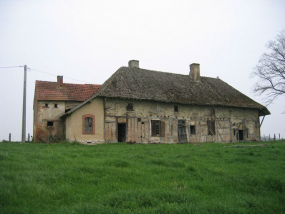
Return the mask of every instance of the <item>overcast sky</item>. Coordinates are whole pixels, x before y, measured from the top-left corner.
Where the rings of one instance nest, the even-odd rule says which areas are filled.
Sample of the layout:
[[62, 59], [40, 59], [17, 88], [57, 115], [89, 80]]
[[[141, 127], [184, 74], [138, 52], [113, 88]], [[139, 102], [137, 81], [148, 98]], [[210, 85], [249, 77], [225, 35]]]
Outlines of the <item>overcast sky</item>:
[[[262, 97], [253, 95], [252, 88], [257, 79], [249, 77], [261, 55], [267, 50], [265, 46], [269, 40], [273, 40], [280, 31], [285, 28], [285, 0], [201, 0], [197, 1], [161, 0], [146, 0], [142, 1], [130, 0], [110, 1], [106, 0], [100, 1], [40, 0], [0, 0], [0, 67], [11, 66], [22, 66], [26, 64], [31, 69], [28, 73], [27, 88], [27, 134], [33, 132], [33, 103], [35, 80], [56, 81], [56, 75], [63, 75], [65, 83], [88, 83], [101, 84], [121, 66], [127, 66], [128, 61], [132, 59], [140, 60], [140, 68], [184, 74], [189, 74], [189, 63], [200, 63], [201, 76], [218, 77], [248, 96], [264, 105]], [[1, 100], [0, 111], [1, 120], [0, 141], [7, 138], [10, 132], [13, 140], [18, 142], [21, 138], [23, 82], [23, 67], [18, 68], [0, 69], [0, 96]], [[265, 117], [261, 130], [262, 135], [279, 134], [285, 139], [285, 107], [285, 97], [281, 97], [268, 107], [272, 114]]]

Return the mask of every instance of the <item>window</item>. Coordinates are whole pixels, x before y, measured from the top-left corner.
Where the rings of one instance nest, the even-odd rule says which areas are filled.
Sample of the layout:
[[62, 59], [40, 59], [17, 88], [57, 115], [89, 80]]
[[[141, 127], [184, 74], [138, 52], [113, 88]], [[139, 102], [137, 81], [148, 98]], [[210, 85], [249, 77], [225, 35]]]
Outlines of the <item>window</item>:
[[196, 130], [195, 125], [190, 125], [190, 134], [192, 135], [196, 135]]
[[151, 128], [152, 134], [150, 134], [154, 137], [164, 137], [165, 135], [165, 123], [161, 121], [157, 120], [152, 120], [151, 123]]
[[53, 121], [47, 121], [47, 127], [52, 127], [53, 125]]
[[207, 123], [208, 131], [208, 135], [215, 135], [215, 121], [213, 120], [208, 120]]
[[127, 108], [127, 110], [133, 110], [133, 104], [132, 103], [128, 103]]
[[57, 108], [58, 108], [58, 104], [54, 104], [54, 107]]
[[95, 116], [93, 115], [89, 115], [90, 114], [86, 115], [83, 115], [82, 118], [82, 134], [95, 134]]
[[45, 102], [45, 106], [43, 107], [48, 108], [49, 107], [47, 102], [46, 104]]
[[178, 106], [174, 106], [174, 112], [178, 112]]

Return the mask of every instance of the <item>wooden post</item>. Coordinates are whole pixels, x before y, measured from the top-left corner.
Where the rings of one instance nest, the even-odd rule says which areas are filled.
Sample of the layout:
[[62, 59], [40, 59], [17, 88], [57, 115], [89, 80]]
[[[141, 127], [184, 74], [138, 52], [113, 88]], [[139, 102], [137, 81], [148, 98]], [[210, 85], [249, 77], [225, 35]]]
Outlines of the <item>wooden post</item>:
[[275, 133], [274, 132], [274, 142], [276, 139]]
[[269, 135], [269, 142], [270, 140], [270, 133]]
[[28, 142], [30, 142], [30, 134], [28, 132]]
[[11, 142], [11, 133], [9, 133], [9, 142]]

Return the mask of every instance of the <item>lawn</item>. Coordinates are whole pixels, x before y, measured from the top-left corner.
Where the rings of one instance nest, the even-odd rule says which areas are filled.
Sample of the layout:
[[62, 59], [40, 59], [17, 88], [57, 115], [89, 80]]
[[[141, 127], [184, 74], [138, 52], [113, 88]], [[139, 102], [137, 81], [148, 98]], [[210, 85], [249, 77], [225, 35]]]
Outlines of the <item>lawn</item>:
[[[263, 143], [248, 143], [228, 144], [208, 143], [196, 145], [192, 144], [128, 144], [122, 143], [91, 146], [68, 143], [53, 144], [19, 143], [0, 143], [0, 213], [37, 213], [41, 214], [58, 213], [164, 213], [285, 213], [285, 141], [266, 142], [266, 146], [256, 147], [244, 147], [248, 145], [259, 145]], [[234, 145], [239, 145], [243, 147], [232, 147]]]

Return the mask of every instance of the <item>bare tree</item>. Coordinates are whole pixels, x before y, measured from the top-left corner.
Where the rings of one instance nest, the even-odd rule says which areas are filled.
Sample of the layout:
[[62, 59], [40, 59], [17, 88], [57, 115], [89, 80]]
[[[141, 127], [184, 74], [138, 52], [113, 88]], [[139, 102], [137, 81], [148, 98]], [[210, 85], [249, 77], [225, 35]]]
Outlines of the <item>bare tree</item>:
[[254, 69], [252, 75], [258, 77], [258, 81], [253, 88], [254, 92], [260, 95], [263, 94], [266, 96], [265, 101], [266, 105], [268, 105], [274, 101], [278, 96], [285, 95], [285, 29], [278, 35], [277, 34], [276, 40], [268, 42], [267, 47], [269, 50], [269, 52], [262, 55], [257, 65]]

